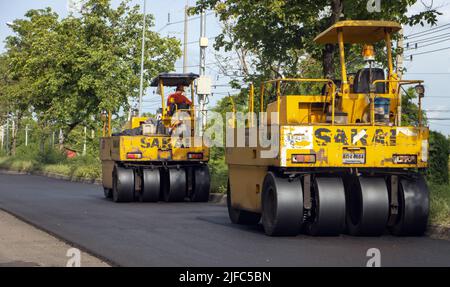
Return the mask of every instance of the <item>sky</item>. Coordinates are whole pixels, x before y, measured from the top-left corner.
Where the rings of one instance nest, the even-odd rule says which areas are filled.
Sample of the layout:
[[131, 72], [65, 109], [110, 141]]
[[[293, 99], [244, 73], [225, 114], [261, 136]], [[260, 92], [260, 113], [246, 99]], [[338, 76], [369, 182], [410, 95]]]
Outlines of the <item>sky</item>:
[[[449, 119], [447, 120], [430, 120], [430, 127], [445, 134], [450, 136], [450, 97], [448, 93], [450, 81], [450, 48], [450, 36], [442, 38], [443, 42], [431, 40], [427, 42], [423, 39], [450, 33], [450, 25], [442, 27], [442, 31], [431, 34], [424, 34], [420, 37], [413, 38], [413, 34], [429, 30], [430, 26], [426, 25], [422, 27], [419, 25], [414, 27], [404, 26], [404, 36], [411, 35], [411, 39], [406, 39], [405, 43], [409, 42], [413, 46], [418, 41], [418, 49], [410, 49], [404, 54], [408, 55], [413, 54], [413, 60], [405, 59], [405, 67], [407, 71], [403, 78], [408, 79], [425, 79], [426, 95], [423, 101], [423, 107], [427, 110], [430, 118]], [[154, 30], [162, 34], [183, 39], [183, 23], [175, 23], [184, 19], [184, 5], [194, 5], [196, 0], [171, 0], [168, 6], [169, 1], [159, 0], [147, 0], [147, 13], [153, 14], [155, 18], [155, 25]], [[23, 16], [27, 10], [41, 8], [50, 7], [62, 17], [68, 15], [67, 0], [18, 0], [12, 1], [0, 0], [0, 53], [4, 51], [4, 40], [11, 32], [7, 23]], [[198, 73], [199, 48], [195, 41], [199, 40], [200, 21], [195, 17], [189, 21], [188, 36], [188, 71]], [[213, 80], [213, 94], [210, 98], [210, 105], [214, 105], [217, 101], [229, 92], [234, 92], [227, 85], [230, 78], [220, 75], [218, 67], [213, 64], [208, 64], [206, 72]], [[450, 24], [450, 0], [419, 0], [414, 6], [410, 8], [409, 13], [416, 13], [424, 10], [431, 5], [444, 15], [438, 16], [438, 26]], [[210, 38], [219, 34], [221, 30], [220, 22], [211, 12], [207, 17], [206, 36]], [[158, 106], [157, 96], [152, 89], [148, 89], [144, 98], [144, 111], [154, 111]], [[207, 63], [215, 62], [214, 52], [212, 45], [214, 40], [210, 40], [210, 46], [207, 50]], [[177, 72], [182, 72], [182, 58], [175, 64]], [[142, 4], [144, 0], [132, 0], [131, 4]], [[117, 6], [120, 0], [112, 0], [113, 5]], [[169, 13], [171, 24], [167, 26]], [[440, 49], [444, 50], [429, 53]], [[425, 53], [420, 55], [414, 54]]]

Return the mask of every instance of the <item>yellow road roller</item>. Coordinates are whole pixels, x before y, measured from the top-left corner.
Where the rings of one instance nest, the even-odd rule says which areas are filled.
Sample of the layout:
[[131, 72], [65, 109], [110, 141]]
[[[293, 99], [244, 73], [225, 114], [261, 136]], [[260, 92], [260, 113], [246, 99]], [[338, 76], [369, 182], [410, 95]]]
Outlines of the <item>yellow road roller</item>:
[[[133, 201], [154, 202], [161, 200], [168, 202], [177, 202], [188, 200], [195, 202], [205, 202], [209, 200], [210, 184], [210, 176], [207, 164], [209, 159], [209, 148], [204, 145], [202, 136], [197, 133], [195, 115], [196, 111], [194, 82], [198, 75], [190, 73], [186, 74], [165, 73], [159, 75], [151, 81], [151, 86], [156, 87], [161, 97], [161, 105], [160, 114], [155, 118], [139, 117], [132, 117], [122, 132], [112, 134], [111, 125], [111, 113], [104, 115], [103, 137], [101, 138], [100, 147], [104, 193], [106, 198], [112, 198], [114, 202], [129, 202]], [[177, 87], [176, 98], [184, 98], [183, 106], [175, 101], [170, 101], [175, 97], [169, 96], [167, 105], [164, 93], [164, 87]], [[191, 101], [184, 96], [184, 87], [191, 87]], [[181, 126], [185, 127], [183, 133], [175, 133]]]
[[[394, 70], [391, 41], [391, 36], [402, 28], [398, 23], [386, 21], [339, 21], [314, 39], [317, 44], [337, 44], [339, 48], [341, 74], [340, 79], [281, 78], [264, 82], [260, 90], [260, 112], [267, 112], [267, 127], [276, 130], [272, 135], [279, 144], [278, 152], [272, 157], [266, 157], [267, 147], [260, 138], [262, 120], [246, 126], [246, 145], [227, 147], [226, 156], [229, 172], [227, 204], [231, 222], [238, 224], [257, 224], [261, 221], [266, 235], [295, 235], [302, 231], [314, 236], [330, 236], [345, 233], [357, 236], [378, 236], [389, 230], [393, 234], [403, 236], [420, 236], [426, 231], [429, 211], [429, 193], [423, 174], [427, 167], [429, 143], [429, 129], [422, 124], [421, 101], [425, 94], [423, 80], [402, 80]], [[402, 126], [401, 91], [407, 85], [413, 85], [418, 96], [418, 107], [417, 124], [413, 126]], [[346, 71], [345, 45], [360, 45], [366, 65], [357, 71]], [[374, 44], [382, 45], [386, 46], [386, 70], [375, 61]], [[249, 145], [251, 129], [257, 127], [258, 141], [253, 147]], [[254, 95], [250, 91], [249, 111], [253, 112]]]

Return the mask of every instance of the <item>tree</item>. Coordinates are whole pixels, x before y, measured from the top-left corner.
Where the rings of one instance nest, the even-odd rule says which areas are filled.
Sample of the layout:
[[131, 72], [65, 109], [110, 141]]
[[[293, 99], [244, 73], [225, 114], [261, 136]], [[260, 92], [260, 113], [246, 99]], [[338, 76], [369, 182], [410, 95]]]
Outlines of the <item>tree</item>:
[[[417, 126], [419, 123], [419, 109], [417, 104], [417, 95], [414, 88], [411, 87], [402, 93], [402, 125], [407, 126]], [[426, 114], [424, 110], [422, 110], [422, 124], [427, 125], [427, 119]]]
[[[115, 9], [111, 7], [110, 0], [88, 0], [84, 6], [79, 17], [70, 16], [60, 20], [57, 14], [49, 8], [29, 11], [25, 15], [25, 19], [14, 20], [12, 28], [16, 35], [8, 37], [6, 42], [7, 52], [11, 65], [11, 76], [16, 79], [30, 79], [29, 84], [30, 106], [43, 127], [50, 125], [63, 129], [66, 136], [78, 125], [94, 127], [101, 110], [110, 110], [117, 113], [121, 110], [128, 110], [130, 98], [138, 97], [141, 47], [142, 21], [143, 16], [139, 11], [139, 6], [129, 7], [129, 0], [125, 0]], [[150, 30], [153, 25], [153, 17], [148, 15], [147, 22], [145, 60], [144, 87], [148, 86], [150, 78], [160, 72], [173, 70], [175, 61], [181, 54], [179, 41], [169, 38], [163, 38], [157, 33]]]
[[221, 21], [225, 23], [223, 31], [216, 39], [215, 49], [223, 48], [229, 52], [233, 49], [249, 51], [257, 58], [257, 71], [264, 76], [298, 76], [298, 64], [306, 53], [322, 63], [323, 75], [328, 78], [335, 78], [338, 73], [335, 65], [337, 58], [336, 45], [326, 45], [320, 48], [312, 42], [315, 36], [339, 20], [354, 19], [375, 19], [394, 20], [404, 24], [413, 25], [426, 23], [431, 24], [436, 24], [436, 15], [441, 14], [434, 9], [428, 9], [423, 12], [410, 16], [406, 16], [407, 9], [418, 1], [412, 0], [382, 1], [381, 13], [370, 13], [367, 9], [367, 0], [325, 0], [303, 1], [284, 0], [268, 1], [234, 0], [199, 0], [190, 13], [198, 13], [207, 9], [213, 9], [219, 16]]
[[428, 167], [427, 173], [428, 179], [432, 182], [438, 184], [449, 184], [449, 171], [448, 167], [449, 159], [449, 153], [448, 142], [445, 136], [440, 133], [435, 131], [431, 131], [430, 134], [429, 169]]
[[30, 100], [30, 80], [24, 77], [13, 77], [10, 71], [10, 58], [6, 55], [1, 55], [0, 58], [0, 110], [0, 125], [4, 123], [8, 118], [12, 123], [10, 142], [7, 144], [11, 147], [10, 152], [12, 155], [16, 155], [17, 140], [17, 136], [20, 129], [23, 117], [30, 114], [28, 105]]

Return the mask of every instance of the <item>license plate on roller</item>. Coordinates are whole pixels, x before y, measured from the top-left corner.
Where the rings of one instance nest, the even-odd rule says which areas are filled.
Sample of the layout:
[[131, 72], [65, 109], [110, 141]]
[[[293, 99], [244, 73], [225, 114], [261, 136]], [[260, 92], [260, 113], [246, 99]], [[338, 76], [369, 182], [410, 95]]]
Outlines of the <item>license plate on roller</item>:
[[365, 164], [366, 160], [366, 153], [365, 149], [352, 149], [344, 148], [343, 151], [343, 163], [346, 164]]

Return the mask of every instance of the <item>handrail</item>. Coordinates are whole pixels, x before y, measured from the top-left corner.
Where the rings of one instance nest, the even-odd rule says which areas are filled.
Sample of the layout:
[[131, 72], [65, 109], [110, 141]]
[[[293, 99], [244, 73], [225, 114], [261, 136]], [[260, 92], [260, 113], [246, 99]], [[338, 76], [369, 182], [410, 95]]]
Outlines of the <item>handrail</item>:
[[231, 95], [228, 94], [228, 96], [232, 106], [232, 120], [233, 124], [232, 128], [234, 128], [238, 125], [234, 122], [236, 122], [235, 113], [236, 115], [236, 107], [233, 99]]
[[[373, 126], [375, 124], [375, 120], [374, 101], [376, 97], [376, 93], [372, 92], [377, 83], [396, 83], [398, 84], [397, 93], [397, 98], [400, 91], [399, 87], [404, 86], [402, 85], [421, 84], [425, 82], [422, 80], [376, 80], [372, 83], [371, 88], [370, 96], [371, 100], [371, 122]], [[422, 125], [422, 107], [421, 98], [419, 95], [418, 100], [418, 126], [421, 127]], [[401, 106], [401, 102], [397, 102], [397, 107]], [[399, 121], [398, 126], [401, 126], [401, 121]], [[387, 94], [390, 94], [390, 90], [389, 93]]]
[[111, 129], [111, 119], [112, 115], [111, 111], [108, 111], [108, 137], [111, 137], [112, 134]]
[[254, 87], [253, 82], [251, 85], [250, 83], [249, 100], [249, 108], [248, 106], [250, 117], [251, 117], [249, 125], [251, 126], [249, 127], [253, 127], [254, 125], [253, 113], [254, 111]]
[[[280, 110], [280, 96], [281, 98], [280, 86], [281, 82], [288, 82], [317, 83], [332, 83], [332, 125], [334, 125], [335, 117], [335, 96], [336, 86], [333, 80], [329, 79], [323, 79], [313, 78], [309, 79], [299, 78], [280, 78], [276, 79], [262, 82], [261, 86], [260, 97], [260, 112], [265, 112], [263, 107], [264, 101], [265, 85], [269, 84], [276, 83], [277, 87], [276, 89], [277, 95], [277, 112], [279, 116]], [[323, 95], [327, 97], [329, 95]]]

